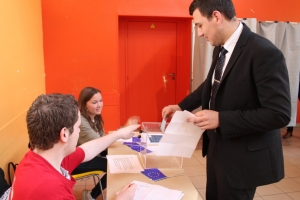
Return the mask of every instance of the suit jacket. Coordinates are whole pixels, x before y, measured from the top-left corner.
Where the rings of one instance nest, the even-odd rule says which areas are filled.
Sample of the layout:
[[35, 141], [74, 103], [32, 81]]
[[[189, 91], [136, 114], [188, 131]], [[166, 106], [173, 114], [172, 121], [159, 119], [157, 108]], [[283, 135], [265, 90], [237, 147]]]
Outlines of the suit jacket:
[[[280, 128], [284, 127], [289, 123], [291, 110], [289, 82], [288, 74], [284, 56], [281, 51], [277, 48], [268, 40], [254, 33], [244, 24], [243, 30], [239, 38], [224, 72], [216, 97], [216, 109], [219, 113], [219, 121], [220, 125], [216, 130], [216, 134], [217, 146], [219, 153], [221, 165], [231, 186], [237, 189], [244, 189], [272, 183], [281, 180], [284, 176], [284, 170], [282, 146], [281, 141]], [[200, 106], [204, 109], [209, 109], [209, 104], [212, 82], [212, 78], [219, 51], [221, 47], [215, 47], [213, 54], [213, 59], [211, 67], [206, 79], [194, 92], [189, 95], [178, 104], [181, 109], [192, 111]], [[203, 157], [207, 154], [209, 141], [206, 131], [203, 134]]]

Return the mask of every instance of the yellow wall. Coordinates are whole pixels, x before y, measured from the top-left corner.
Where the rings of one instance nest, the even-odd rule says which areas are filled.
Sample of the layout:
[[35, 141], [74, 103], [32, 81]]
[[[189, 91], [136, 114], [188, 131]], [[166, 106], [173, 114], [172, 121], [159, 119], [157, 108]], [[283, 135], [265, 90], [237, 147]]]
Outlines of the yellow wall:
[[45, 92], [44, 62], [43, 51], [42, 26], [41, 0], [28, 0], [24, 1], [16, 0], [0, 0], [0, 90], [0, 166], [7, 174], [7, 165], [10, 161], [18, 163], [27, 150], [28, 138], [26, 124], [25, 120], [27, 111], [33, 100], [40, 94]]

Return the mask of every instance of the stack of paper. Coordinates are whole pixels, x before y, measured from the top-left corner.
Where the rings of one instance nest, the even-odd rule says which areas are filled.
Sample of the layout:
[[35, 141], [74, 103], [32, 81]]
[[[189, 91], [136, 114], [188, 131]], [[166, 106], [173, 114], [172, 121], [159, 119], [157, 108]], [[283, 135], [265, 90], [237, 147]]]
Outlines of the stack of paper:
[[131, 182], [137, 184], [137, 188], [135, 193], [134, 200], [179, 200], [184, 196], [184, 193], [182, 191], [169, 189], [165, 187], [157, 185], [149, 184], [144, 182], [136, 181]]
[[106, 155], [107, 158], [110, 170], [110, 173], [139, 173], [144, 170], [141, 165], [136, 155]]

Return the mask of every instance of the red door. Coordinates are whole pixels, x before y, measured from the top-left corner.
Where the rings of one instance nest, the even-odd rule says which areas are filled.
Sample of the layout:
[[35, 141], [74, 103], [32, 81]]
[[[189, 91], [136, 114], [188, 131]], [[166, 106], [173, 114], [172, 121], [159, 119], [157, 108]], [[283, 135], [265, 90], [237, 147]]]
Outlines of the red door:
[[162, 120], [161, 113], [162, 108], [167, 105], [175, 104], [176, 92], [177, 58], [177, 22], [162, 22], [132, 21], [127, 21], [126, 61], [125, 84], [126, 90], [126, 113], [127, 117], [134, 115], [140, 116], [142, 122], [158, 122]]

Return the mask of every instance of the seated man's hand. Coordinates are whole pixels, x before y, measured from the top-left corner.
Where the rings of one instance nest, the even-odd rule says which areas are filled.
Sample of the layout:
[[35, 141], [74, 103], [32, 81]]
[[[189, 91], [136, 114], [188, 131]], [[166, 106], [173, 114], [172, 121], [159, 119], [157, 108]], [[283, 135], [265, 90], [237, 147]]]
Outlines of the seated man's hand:
[[129, 184], [122, 189], [118, 194], [116, 198], [116, 200], [133, 200], [134, 198], [135, 192], [137, 185], [133, 183], [134, 184]]
[[140, 127], [140, 124], [135, 124], [137, 125], [130, 125], [120, 129], [117, 131], [116, 131], [120, 138], [124, 139], [128, 139], [134, 136], [136, 134], [132, 131], [136, 131], [135, 130]]

